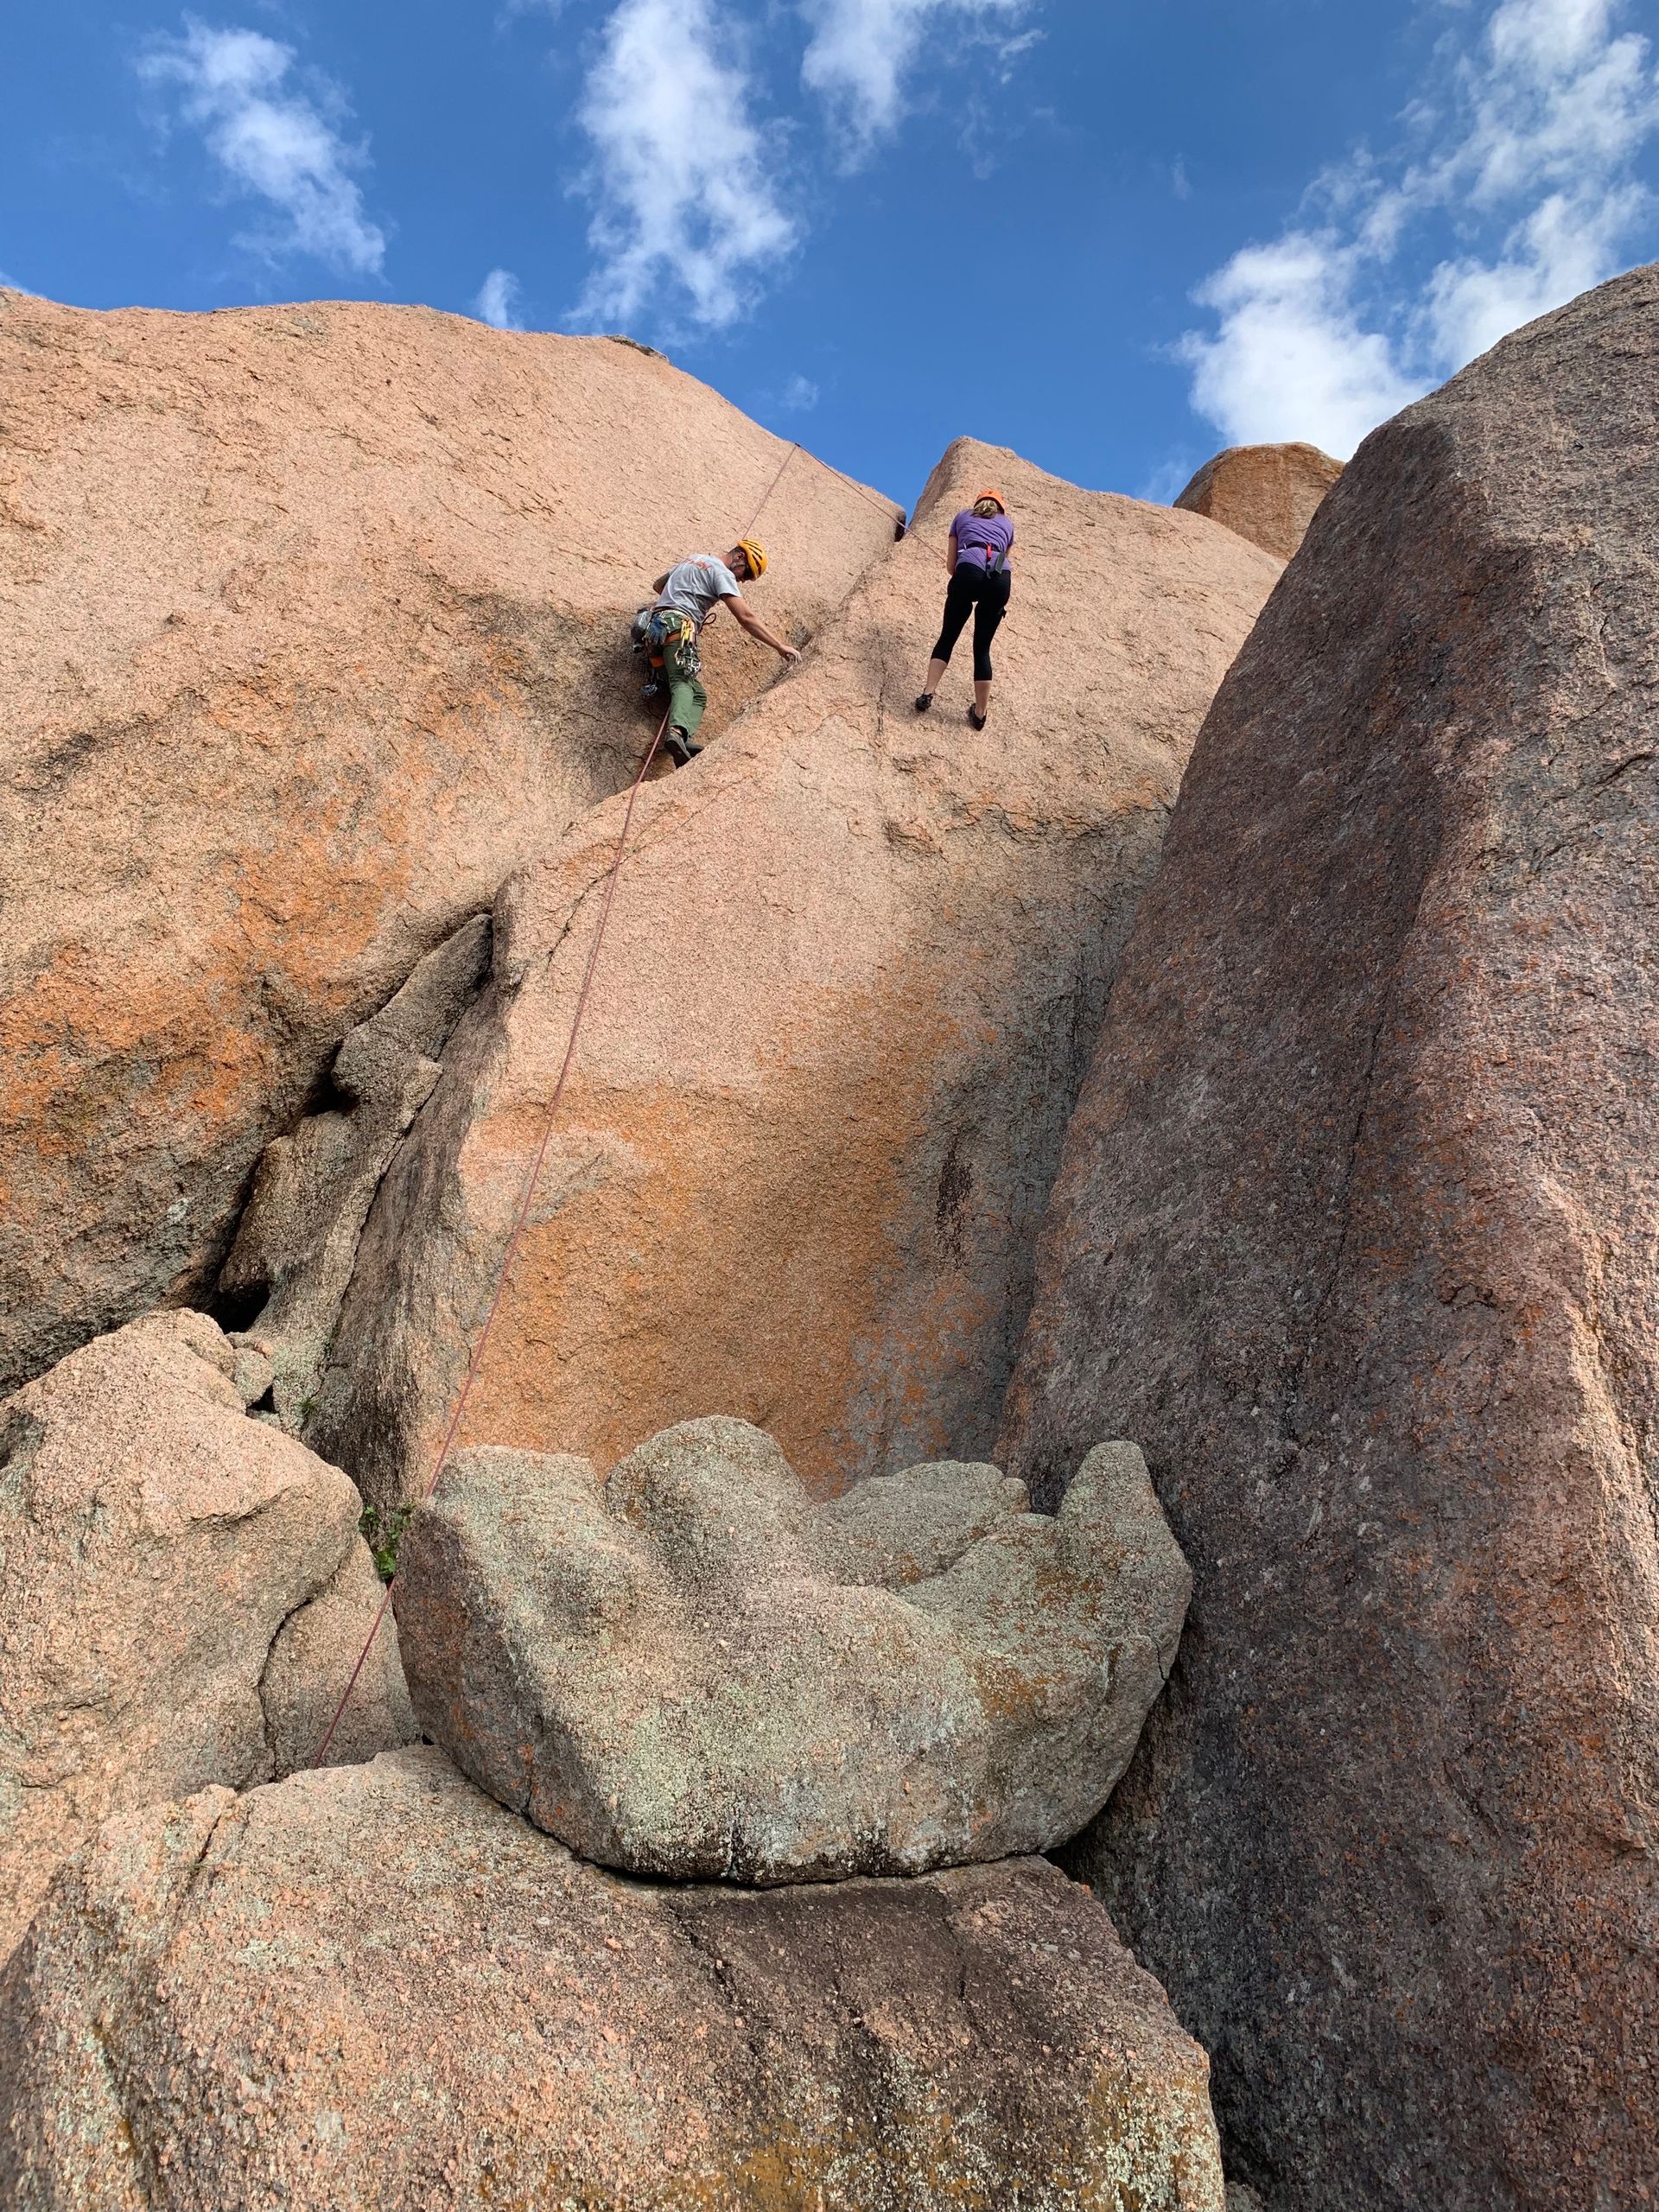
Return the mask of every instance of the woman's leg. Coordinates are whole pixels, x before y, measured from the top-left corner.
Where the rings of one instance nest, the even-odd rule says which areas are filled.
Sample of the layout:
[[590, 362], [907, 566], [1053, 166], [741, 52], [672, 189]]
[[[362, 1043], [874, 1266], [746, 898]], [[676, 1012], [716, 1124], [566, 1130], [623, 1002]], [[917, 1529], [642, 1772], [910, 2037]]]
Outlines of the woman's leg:
[[996, 576], [988, 575], [976, 607], [973, 640], [975, 707], [982, 719], [988, 710], [993, 675], [990, 645], [1007, 609], [1012, 581], [1006, 571]]
[[926, 688], [931, 692], [944, 672], [976, 601], [976, 579], [982, 574], [970, 563], [962, 563], [953, 573], [947, 591], [942, 627], [930, 662]]

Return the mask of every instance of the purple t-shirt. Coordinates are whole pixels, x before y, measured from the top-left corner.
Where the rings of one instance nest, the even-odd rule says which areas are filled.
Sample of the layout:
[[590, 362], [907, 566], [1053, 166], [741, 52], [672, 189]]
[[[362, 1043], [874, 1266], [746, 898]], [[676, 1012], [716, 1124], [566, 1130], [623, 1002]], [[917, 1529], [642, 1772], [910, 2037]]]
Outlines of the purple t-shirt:
[[958, 562], [969, 561], [981, 567], [989, 567], [999, 554], [1005, 563], [1014, 539], [1014, 524], [1003, 514], [982, 518], [970, 509], [959, 512], [951, 526], [951, 533], [957, 539]]

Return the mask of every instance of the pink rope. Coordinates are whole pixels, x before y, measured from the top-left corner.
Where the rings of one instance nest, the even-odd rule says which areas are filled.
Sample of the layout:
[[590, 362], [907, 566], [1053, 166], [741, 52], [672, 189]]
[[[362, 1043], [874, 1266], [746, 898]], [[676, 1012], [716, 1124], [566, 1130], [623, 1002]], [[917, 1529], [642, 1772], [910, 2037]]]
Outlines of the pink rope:
[[[424, 1506], [433, 1496], [449, 1459], [500, 1307], [511, 1268], [520, 1248], [534, 1196], [574, 1058], [580, 1031], [608, 923], [639, 789], [658, 750], [668, 722], [666, 710], [630, 789], [613, 858], [607, 875], [604, 898], [574, 1011], [566, 1049], [482, 1329], [430, 1476], [419, 1502]], [[331, 1719], [311, 1762], [313, 1767], [321, 1766], [391, 1604], [395, 1577], [389, 1582], [372, 1624]]]
[[[486, 1315], [440, 1449], [419, 1503], [424, 1506], [433, 1496], [449, 1459], [500, 1307], [510, 1272], [520, 1246], [574, 1058], [580, 1031], [608, 922], [639, 789], [660, 745], [669, 720], [666, 711], [630, 789], [616, 849], [607, 879], [603, 902], [575, 1008], [566, 1049]], [[310, 1764], [319, 1768], [326, 1757], [391, 1605], [395, 1575], [386, 1587], [374, 1620]], [[804, 450], [798, 442], [791, 445], [742, 535], [747, 537], [771, 499], [795, 454]], [[815, 455], [809, 455], [868, 502], [891, 515], [891, 506]]]

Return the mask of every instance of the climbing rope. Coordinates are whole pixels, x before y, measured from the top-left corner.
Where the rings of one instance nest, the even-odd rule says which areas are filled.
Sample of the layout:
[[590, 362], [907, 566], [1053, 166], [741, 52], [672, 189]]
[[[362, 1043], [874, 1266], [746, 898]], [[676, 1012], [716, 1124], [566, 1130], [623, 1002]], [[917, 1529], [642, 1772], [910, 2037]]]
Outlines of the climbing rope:
[[[449, 1461], [523, 1237], [575, 1055], [580, 1031], [608, 923], [640, 786], [659, 749], [669, 721], [666, 709], [630, 788], [615, 849], [606, 878], [603, 900], [573, 1014], [565, 1051], [487, 1312], [442, 1444], [419, 1503], [423, 1506], [430, 1501]], [[315, 1768], [322, 1764], [392, 1603], [395, 1573], [388, 1585], [349, 1678], [310, 1764]], [[750, 535], [797, 453], [805, 451], [798, 442], [791, 444], [753, 517], [740, 535]], [[893, 517], [891, 506], [824, 461], [820, 466], [896, 522], [899, 536], [903, 533], [904, 516]]]
[[739, 534], [740, 538], [747, 537], [751, 534], [795, 454], [800, 448], [798, 443], [791, 443], [753, 514]]
[[[429, 1503], [447, 1465], [501, 1304], [508, 1278], [521, 1243], [574, 1058], [582, 1023], [607, 931], [639, 789], [660, 746], [669, 720], [666, 709], [630, 788], [616, 846], [605, 880], [603, 900], [573, 1014], [564, 1055], [543, 1120], [540, 1137], [527, 1177], [488, 1310], [446, 1433], [419, 1503]], [[372, 1624], [311, 1764], [321, 1767], [391, 1604], [395, 1576], [388, 1583]]]
[[774, 493], [788, 467], [797, 454], [804, 454], [828, 474], [837, 478], [864, 501], [878, 508], [895, 526], [895, 536], [903, 537], [907, 521], [903, 509], [894, 513], [893, 505], [815, 454], [806, 454], [806, 449], [797, 442], [791, 443], [749, 523], [746, 524], [740, 537], [749, 536]]

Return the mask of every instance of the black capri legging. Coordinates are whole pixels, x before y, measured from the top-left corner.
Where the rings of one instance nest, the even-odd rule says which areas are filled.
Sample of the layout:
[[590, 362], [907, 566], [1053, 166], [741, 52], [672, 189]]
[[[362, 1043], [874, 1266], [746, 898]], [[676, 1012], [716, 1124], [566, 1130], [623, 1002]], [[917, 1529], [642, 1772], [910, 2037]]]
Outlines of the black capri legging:
[[974, 615], [973, 652], [975, 682], [987, 683], [993, 680], [990, 644], [1007, 611], [1011, 591], [1012, 574], [1007, 569], [990, 572], [974, 562], [960, 561], [953, 571], [947, 591], [942, 629], [931, 658], [948, 664], [971, 610]]

